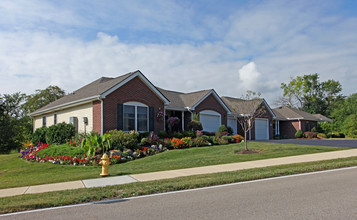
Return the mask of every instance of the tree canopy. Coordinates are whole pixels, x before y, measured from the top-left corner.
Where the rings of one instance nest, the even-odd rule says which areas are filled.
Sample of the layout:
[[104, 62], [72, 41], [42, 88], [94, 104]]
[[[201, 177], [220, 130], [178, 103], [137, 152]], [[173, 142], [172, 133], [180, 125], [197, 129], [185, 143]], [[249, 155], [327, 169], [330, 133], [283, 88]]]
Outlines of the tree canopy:
[[304, 111], [315, 114], [319, 113], [328, 116], [330, 116], [333, 107], [338, 101], [343, 99], [343, 96], [340, 94], [342, 90], [341, 84], [337, 81], [333, 80], [329, 80], [322, 82], [319, 81], [319, 75], [316, 73], [314, 74], [299, 76], [295, 78], [291, 78], [291, 81], [287, 84], [281, 82], [281, 87], [283, 90], [283, 97], [280, 101], [292, 107], [295, 107]]

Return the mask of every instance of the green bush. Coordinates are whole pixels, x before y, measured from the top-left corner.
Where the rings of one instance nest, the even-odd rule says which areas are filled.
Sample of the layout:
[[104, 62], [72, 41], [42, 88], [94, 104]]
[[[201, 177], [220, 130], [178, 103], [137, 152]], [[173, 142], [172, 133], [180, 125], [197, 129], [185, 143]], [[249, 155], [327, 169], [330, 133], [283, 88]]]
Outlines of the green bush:
[[323, 133], [319, 133], [318, 132], [317, 137], [322, 138], [327, 138], [327, 135]]
[[176, 132], [172, 134], [172, 137], [179, 138], [179, 139], [183, 138], [183, 134], [180, 132]]
[[71, 145], [65, 144], [59, 145], [53, 144], [48, 147], [39, 151], [37, 154], [40, 157], [50, 156], [54, 157], [63, 155], [75, 157], [83, 156], [85, 153], [84, 149], [83, 149], [79, 147], [72, 147]]
[[49, 127], [46, 133], [46, 143], [49, 144], [62, 144], [66, 143], [69, 139], [72, 139], [75, 135], [75, 129], [73, 125], [71, 124], [67, 124], [64, 122], [63, 122], [56, 125], [53, 125]]
[[119, 130], [119, 131], [115, 129], [108, 132], [111, 136], [112, 144], [112, 146], [116, 149], [127, 148], [127, 149], [136, 150], [138, 146], [138, 139], [140, 135], [139, 132], [135, 132], [133, 131], [128, 133], [121, 130]]
[[295, 137], [298, 138], [302, 138], [303, 136], [303, 132], [300, 130], [299, 130], [295, 133]]
[[307, 131], [308, 132], [304, 132], [304, 137], [306, 138], [310, 138], [311, 139], [312, 138], [316, 138], [317, 136], [317, 134], [315, 132]]
[[46, 143], [46, 135], [48, 128], [44, 126], [45, 127], [43, 127], [36, 129], [32, 136], [32, 141], [34, 145], [38, 145], [36, 144], [40, 142], [42, 143]]
[[198, 138], [191, 139], [190, 144], [190, 146], [194, 147], [198, 147], [205, 146], [209, 145], [209, 143], [206, 139], [201, 136], [202, 137], [196, 137]]
[[224, 139], [217, 136], [213, 136], [212, 141], [213, 139], [213, 144], [217, 145], [221, 145], [228, 144], [228, 141]]
[[228, 132], [228, 129], [227, 128], [223, 123], [219, 128], [217, 132]]
[[231, 135], [233, 134], [233, 128], [229, 126], [228, 125], [227, 130], [228, 134]]
[[236, 142], [236, 138], [232, 137], [233, 136], [223, 135], [225, 136], [220, 137], [225, 140], [229, 143], [235, 143]]
[[201, 130], [203, 129], [202, 124], [201, 122], [196, 120], [193, 120], [188, 123], [188, 128], [193, 131], [196, 132], [197, 130]]
[[191, 131], [184, 131], [183, 133], [183, 137], [191, 137], [191, 138], [195, 137], [195, 132]]
[[159, 131], [157, 136], [161, 139], [169, 138], [169, 134], [165, 131]]

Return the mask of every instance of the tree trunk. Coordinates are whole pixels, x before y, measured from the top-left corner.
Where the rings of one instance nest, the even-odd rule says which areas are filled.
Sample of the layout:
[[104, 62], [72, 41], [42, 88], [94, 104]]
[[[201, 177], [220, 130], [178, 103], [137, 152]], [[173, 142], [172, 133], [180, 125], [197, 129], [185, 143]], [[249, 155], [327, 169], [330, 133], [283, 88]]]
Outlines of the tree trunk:
[[244, 135], [245, 149], [245, 151], [248, 151], [247, 144], [247, 131], [243, 131], [245, 132]]

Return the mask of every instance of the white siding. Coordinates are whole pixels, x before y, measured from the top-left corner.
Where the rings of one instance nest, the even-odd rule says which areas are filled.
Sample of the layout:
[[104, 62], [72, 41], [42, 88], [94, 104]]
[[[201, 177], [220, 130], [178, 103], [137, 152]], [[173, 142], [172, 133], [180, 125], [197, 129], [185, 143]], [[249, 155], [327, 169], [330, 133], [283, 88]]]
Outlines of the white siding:
[[[34, 117], [34, 131], [38, 128], [42, 127], [42, 117], [46, 115], [46, 126], [48, 127], [54, 124], [54, 114], [57, 114], [57, 124], [62, 122], [69, 123], [70, 121], [70, 117], [77, 117], [78, 121], [78, 132], [85, 132], [83, 131], [89, 132], [93, 130], [93, 105], [92, 103], [89, 103], [78, 106], [77, 106], [70, 108], [49, 113], [42, 115]], [[87, 117], [88, 119], [88, 123], [86, 126], [82, 120], [82, 117]]]

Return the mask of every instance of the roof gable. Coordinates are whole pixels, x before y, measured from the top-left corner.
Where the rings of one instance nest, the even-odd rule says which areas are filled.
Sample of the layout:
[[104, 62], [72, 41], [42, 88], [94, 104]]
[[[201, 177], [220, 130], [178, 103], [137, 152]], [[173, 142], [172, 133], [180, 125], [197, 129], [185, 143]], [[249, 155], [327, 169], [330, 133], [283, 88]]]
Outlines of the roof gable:
[[83, 104], [89, 102], [93, 101], [97, 99], [102, 99], [134, 78], [138, 77], [155, 93], [163, 100], [165, 104], [169, 104], [170, 102], [139, 70], [128, 73], [124, 75], [114, 78], [102, 77], [63, 97], [31, 113], [30, 115], [33, 116], [63, 108], [67, 108], [73, 105]]
[[286, 106], [283, 106], [273, 109], [274, 113], [277, 115], [279, 120], [303, 120], [316, 121], [320, 121], [317, 117], [309, 113], [293, 108]]
[[167, 97], [168, 97], [171, 103], [166, 107], [169, 109], [185, 110], [188, 108], [192, 110], [193, 110], [202, 102], [209, 96], [212, 94], [222, 106], [226, 111], [230, 113], [230, 109], [228, 107], [221, 99], [213, 89], [209, 90], [204, 90], [188, 93], [184, 93], [173, 91], [166, 90], [161, 88], [157, 88]]

